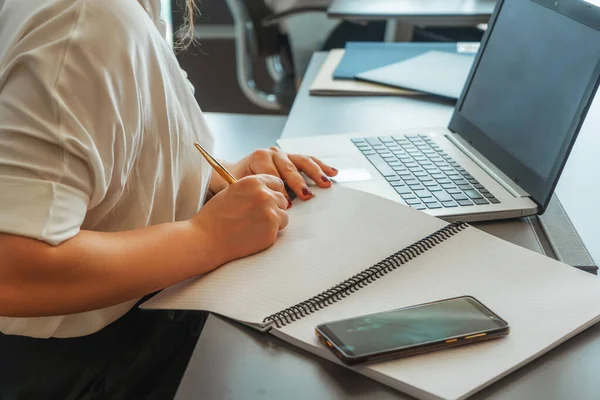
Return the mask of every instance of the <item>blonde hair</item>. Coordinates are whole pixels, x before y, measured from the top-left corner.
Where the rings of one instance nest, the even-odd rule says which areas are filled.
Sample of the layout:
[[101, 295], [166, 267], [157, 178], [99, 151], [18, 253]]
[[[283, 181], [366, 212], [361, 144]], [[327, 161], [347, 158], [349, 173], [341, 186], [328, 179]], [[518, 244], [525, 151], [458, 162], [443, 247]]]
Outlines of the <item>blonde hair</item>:
[[194, 41], [195, 15], [198, 11], [195, 0], [185, 0], [186, 5], [186, 9], [184, 18], [184, 22], [179, 31], [179, 38], [175, 44], [175, 48], [179, 51], [187, 49]]

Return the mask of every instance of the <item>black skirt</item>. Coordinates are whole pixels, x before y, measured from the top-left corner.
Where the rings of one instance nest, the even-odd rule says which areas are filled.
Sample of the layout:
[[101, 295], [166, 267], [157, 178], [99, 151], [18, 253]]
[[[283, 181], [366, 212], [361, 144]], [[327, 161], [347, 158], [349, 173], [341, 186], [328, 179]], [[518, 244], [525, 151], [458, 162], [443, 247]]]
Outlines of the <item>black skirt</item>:
[[174, 398], [178, 386], [192, 353], [206, 319], [206, 314], [198, 312], [174, 312], [141, 310], [136, 306], [124, 316], [98, 332], [84, 337], [39, 339], [27, 337], [0, 334], [0, 400], [90, 400], [94, 399], [127, 400], [141, 399], [158, 400], [170, 400]]

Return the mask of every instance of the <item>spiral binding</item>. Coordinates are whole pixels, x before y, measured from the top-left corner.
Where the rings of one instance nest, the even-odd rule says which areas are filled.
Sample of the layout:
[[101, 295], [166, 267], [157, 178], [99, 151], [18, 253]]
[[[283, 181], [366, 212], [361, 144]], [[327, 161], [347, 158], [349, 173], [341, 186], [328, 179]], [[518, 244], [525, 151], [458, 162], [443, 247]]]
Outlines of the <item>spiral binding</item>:
[[403, 249], [335, 286], [311, 298], [265, 318], [262, 322], [266, 324], [273, 323], [279, 328], [311, 314], [343, 299], [370, 284], [439, 244], [468, 227], [469, 225], [461, 221], [452, 223]]

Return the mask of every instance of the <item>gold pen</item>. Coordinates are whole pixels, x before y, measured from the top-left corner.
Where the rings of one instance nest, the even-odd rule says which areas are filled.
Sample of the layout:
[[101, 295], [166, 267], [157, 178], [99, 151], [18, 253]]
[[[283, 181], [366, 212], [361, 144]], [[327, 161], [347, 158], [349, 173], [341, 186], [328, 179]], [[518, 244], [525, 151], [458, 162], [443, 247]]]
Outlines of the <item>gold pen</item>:
[[216, 159], [197, 142], [193, 144], [204, 157], [210, 165], [229, 185], [237, 181], [233, 175]]

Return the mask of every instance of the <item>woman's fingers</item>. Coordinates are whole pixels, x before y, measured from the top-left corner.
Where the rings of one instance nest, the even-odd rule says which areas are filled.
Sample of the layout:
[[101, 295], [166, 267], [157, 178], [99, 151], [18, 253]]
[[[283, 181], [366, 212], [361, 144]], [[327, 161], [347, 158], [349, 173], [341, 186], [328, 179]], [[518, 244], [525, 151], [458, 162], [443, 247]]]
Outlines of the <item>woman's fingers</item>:
[[[262, 152], [261, 151], [260, 156], [255, 157], [250, 166], [252, 173], [257, 174], [263, 174], [270, 175], [275, 177], [284, 179], [279, 172], [274, 162], [273, 156], [277, 154], [271, 151], [266, 150]], [[290, 197], [286, 190], [284, 186], [279, 191], [287, 198], [285, 199], [290, 199]]]
[[288, 157], [285, 153], [278, 152], [273, 154], [273, 160], [282, 178], [287, 184], [297, 195], [297, 196], [303, 200], [308, 200], [314, 196], [303, 177], [300, 173], [297, 167]]
[[284, 195], [285, 189], [283, 181], [279, 178], [272, 175], [266, 174], [262, 174], [258, 176], [264, 183], [267, 188], [271, 190], [276, 203], [279, 208], [283, 210], [286, 210], [292, 206], [291, 200], [289, 198], [285, 193]]
[[278, 210], [277, 212], [278, 214], [280, 223], [279, 228], [280, 231], [286, 228], [289, 222], [289, 218], [288, 213], [282, 210]]
[[289, 159], [297, 168], [301, 170], [321, 188], [326, 188], [331, 187], [332, 183], [317, 162], [314, 161], [312, 157], [305, 156], [299, 155], [288, 155]]
[[337, 169], [326, 164], [317, 158], [313, 157], [310, 157], [321, 169], [327, 176], [332, 177], [337, 175], [338, 171]]

